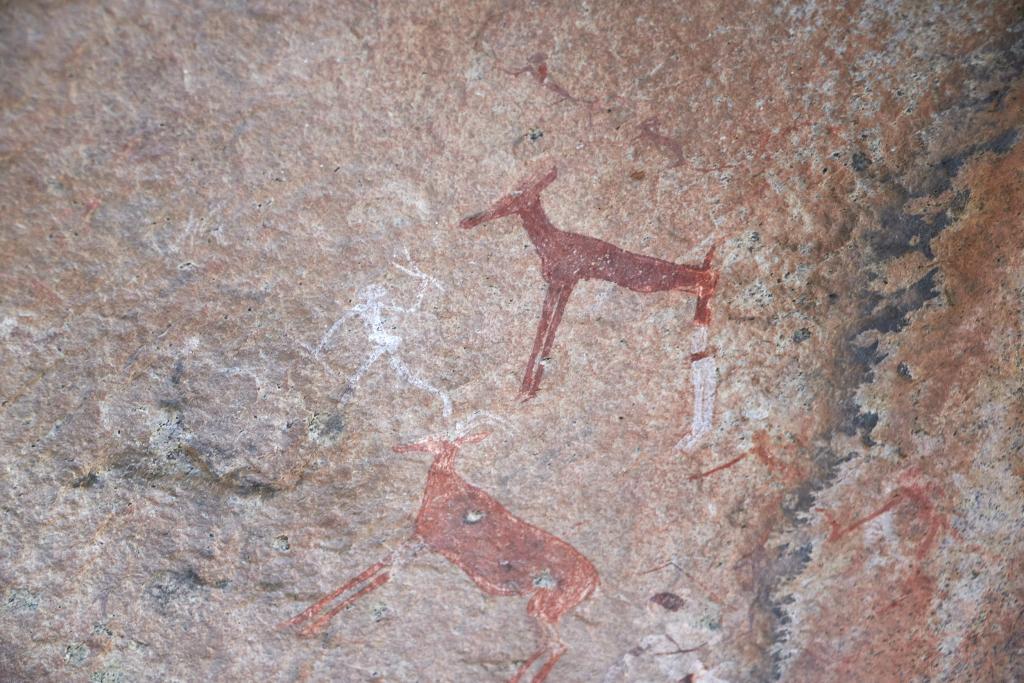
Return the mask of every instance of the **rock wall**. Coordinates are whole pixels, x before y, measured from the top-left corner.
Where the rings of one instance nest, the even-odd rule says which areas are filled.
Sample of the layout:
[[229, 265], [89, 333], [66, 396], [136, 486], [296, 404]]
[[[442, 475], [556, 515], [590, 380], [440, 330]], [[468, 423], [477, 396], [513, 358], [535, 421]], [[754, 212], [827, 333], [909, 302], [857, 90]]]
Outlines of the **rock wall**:
[[[1013, 2], [698, 3], [352, 2], [134, 2], [6, 3], [0, 10], [0, 230], [0, 515], [0, 679], [15, 681], [501, 681], [516, 676], [553, 681], [1004, 681], [1024, 679], [1024, 459], [1024, 388], [1023, 11]], [[302, 611], [354, 576], [358, 581], [322, 610]]]

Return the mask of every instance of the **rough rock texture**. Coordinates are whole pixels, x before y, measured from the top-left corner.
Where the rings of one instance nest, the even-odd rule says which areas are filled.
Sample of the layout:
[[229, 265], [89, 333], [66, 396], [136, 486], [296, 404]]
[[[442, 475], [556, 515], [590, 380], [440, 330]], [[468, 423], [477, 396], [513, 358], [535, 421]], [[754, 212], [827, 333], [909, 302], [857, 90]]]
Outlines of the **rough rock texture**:
[[[1024, 429], [1024, 197], [1022, 122], [1024, 13], [1017, 2], [850, 3], [200, 2], [4, 3], [0, 11], [0, 339], [0, 515], [0, 677], [5, 681], [499, 681], [511, 678], [543, 640], [526, 605], [565, 586], [584, 586], [588, 560], [600, 586], [565, 609], [558, 628], [566, 649], [548, 681], [1007, 681], [1024, 679]], [[558, 167], [541, 200], [552, 224], [636, 252], [695, 266], [717, 244], [709, 349], [718, 382], [710, 433], [679, 449], [694, 411], [693, 292], [635, 292], [598, 279], [579, 282], [568, 302], [534, 399], [516, 400], [546, 293], [540, 262], [516, 215], [460, 231], [460, 218], [489, 207], [532, 173]], [[499, 508], [470, 502], [445, 532], [308, 638], [282, 622], [399, 547], [412, 535], [434, 453], [392, 450], [434, 434], [452, 439], [484, 430], [490, 437], [460, 446], [453, 470], [514, 516], [561, 540], [487, 547]], [[436, 549], [471, 560], [533, 563], [532, 583], [489, 595]]]

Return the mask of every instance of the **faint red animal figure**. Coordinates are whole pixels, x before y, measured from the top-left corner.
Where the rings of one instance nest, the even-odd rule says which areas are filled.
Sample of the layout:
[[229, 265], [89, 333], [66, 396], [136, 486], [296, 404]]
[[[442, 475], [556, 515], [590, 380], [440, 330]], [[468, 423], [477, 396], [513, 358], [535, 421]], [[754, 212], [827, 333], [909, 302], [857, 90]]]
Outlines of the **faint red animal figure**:
[[511, 70], [500, 67], [502, 71], [513, 76], [518, 76], [525, 73], [531, 75], [536, 82], [557, 95], [560, 99], [555, 103], [567, 100], [576, 103], [592, 106], [596, 103], [591, 100], [582, 100], [571, 95], [567, 89], [550, 77], [545, 54], [538, 51], [529, 57], [526, 65], [518, 69]]
[[[537, 395], [543, 373], [543, 361], [549, 354], [566, 304], [573, 289], [580, 280], [601, 279], [640, 293], [679, 290], [698, 295], [694, 322], [701, 328], [696, 335], [691, 361], [708, 360], [710, 354], [706, 350], [706, 327], [711, 320], [710, 301], [716, 289], [719, 273], [711, 269], [715, 248], [709, 249], [702, 266], [696, 268], [626, 251], [596, 238], [557, 229], [546, 215], [541, 205], [540, 192], [557, 177], [557, 166], [547, 170], [530, 177], [514, 191], [498, 200], [491, 208], [462, 219], [459, 226], [466, 229], [509, 215], [518, 215], [541, 260], [541, 271], [548, 288], [541, 318], [519, 395], [525, 400]], [[695, 417], [695, 428], [702, 431], [710, 418], [710, 403], [713, 399], [713, 386], [708, 397], [705, 389], [698, 397], [703, 414]]]
[[673, 162], [666, 168], [675, 168], [681, 165], [685, 164], [695, 171], [701, 173], [715, 173], [734, 168], [734, 164], [721, 167], [708, 167], [696, 165], [688, 157], [681, 142], [661, 132], [659, 120], [655, 117], [651, 117], [642, 121], [638, 126], [640, 132], [633, 140], [638, 140], [644, 138], [673, 158]]
[[926, 529], [921, 538], [917, 540], [914, 554], [917, 559], [923, 559], [940, 538], [941, 533], [949, 528], [946, 517], [938, 511], [934, 499], [941, 497], [941, 491], [933, 484], [922, 484], [916, 481], [917, 472], [912, 470], [902, 474], [899, 479], [901, 483], [889, 496], [887, 502], [869, 514], [845, 525], [840, 524], [829, 511], [823, 511], [830, 531], [826, 541], [833, 542], [838, 541], [852, 532], [881, 516], [904, 504], [911, 505], [915, 515], [926, 522]]
[[[283, 624], [287, 626], [302, 626], [301, 635], [314, 635], [322, 631], [336, 614], [359, 598], [378, 588], [390, 579], [388, 570], [410, 550], [414, 553], [424, 547], [440, 554], [463, 570], [485, 594], [500, 596], [530, 596], [526, 612], [536, 620], [542, 641], [539, 647], [517, 670], [510, 682], [518, 682], [543, 655], [547, 656], [532, 679], [534, 683], [544, 681], [566, 649], [559, 637], [557, 627], [561, 617], [588, 598], [599, 584], [599, 575], [591, 562], [566, 542], [516, 517], [490, 495], [462, 479], [455, 470], [454, 461], [461, 445], [482, 441], [488, 433], [476, 433], [450, 441], [440, 438], [430, 438], [417, 443], [394, 447], [395, 452], [428, 452], [434, 455], [412, 537], [403, 546]], [[324, 611], [334, 600], [357, 588], [354, 592], [328, 611]]]

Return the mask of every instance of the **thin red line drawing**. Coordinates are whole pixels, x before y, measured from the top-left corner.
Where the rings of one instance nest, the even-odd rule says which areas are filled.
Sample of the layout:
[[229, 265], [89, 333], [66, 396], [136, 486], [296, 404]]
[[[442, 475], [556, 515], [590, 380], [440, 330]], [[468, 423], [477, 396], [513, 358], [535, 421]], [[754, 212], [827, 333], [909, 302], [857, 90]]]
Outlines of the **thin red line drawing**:
[[700, 473], [691, 476], [688, 478], [692, 481], [701, 479], [726, 469], [736, 464], [747, 457], [751, 453], [748, 451], [742, 453], [738, 456], [722, 464]]
[[[457, 566], [486, 594], [497, 596], [530, 596], [526, 612], [535, 619], [541, 638], [540, 646], [517, 670], [509, 682], [516, 683], [545, 655], [532, 679], [533, 683], [543, 682], [567, 648], [559, 639], [558, 624], [561, 618], [591, 595], [599, 583], [598, 573], [590, 561], [565, 541], [512, 515], [502, 504], [482, 490], [466, 482], [455, 470], [454, 461], [462, 445], [482, 441], [489, 433], [481, 432], [460, 437], [452, 441], [437, 437], [393, 448], [396, 453], [427, 452], [434, 454], [412, 536], [397, 550], [371, 566], [282, 625], [301, 627], [300, 634], [307, 636], [321, 633], [341, 610], [386, 583], [396, 567], [424, 548], [440, 554]], [[344, 598], [328, 610], [328, 605], [347, 594]]]
[[913, 483], [904, 483], [895, 489], [884, 504], [871, 513], [844, 526], [835, 519], [831, 512], [824, 510], [824, 515], [829, 526], [828, 542], [836, 542], [856, 530], [905, 503], [911, 503], [914, 507], [914, 514], [924, 520], [927, 526], [922, 538], [917, 541], [914, 555], [919, 560], [925, 557], [938, 539], [941, 532], [948, 528], [948, 523], [944, 515], [937, 511], [933, 498], [936, 494], [932, 486]]
[[707, 346], [707, 328], [711, 320], [710, 302], [717, 285], [719, 273], [711, 268], [715, 247], [710, 248], [701, 267], [689, 266], [627, 251], [597, 238], [558, 229], [551, 222], [541, 205], [541, 191], [557, 178], [557, 165], [530, 177], [486, 210], [464, 218], [458, 224], [466, 230], [506, 216], [518, 215], [541, 261], [541, 273], [549, 288], [520, 392], [523, 401], [537, 395], [544, 369], [544, 360], [549, 357], [566, 304], [573, 289], [580, 280], [598, 279], [607, 281], [640, 293], [679, 290], [697, 295], [691, 355], [694, 396], [694, 413], [690, 430], [680, 442], [680, 447], [689, 448], [711, 429], [716, 378], [715, 361]]
[[699, 480], [731, 467], [751, 455], [755, 456], [773, 475], [779, 473], [787, 480], [791, 480], [793, 476], [800, 476], [793, 467], [784, 463], [770, 453], [769, 446], [769, 439], [766, 431], [760, 430], [754, 434], [753, 439], [755, 446], [749, 450], [745, 451], [738, 456], [708, 470], [689, 476], [690, 481]]
[[582, 100], [571, 95], [566, 88], [550, 77], [548, 66], [546, 62], [547, 56], [541, 52], [537, 52], [529, 57], [526, 65], [517, 69], [508, 69], [498, 66], [502, 71], [509, 75], [516, 77], [523, 74], [528, 74], [540, 85], [554, 93], [559, 97], [556, 104], [566, 100], [591, 107], [596, 103], [592, 100]]

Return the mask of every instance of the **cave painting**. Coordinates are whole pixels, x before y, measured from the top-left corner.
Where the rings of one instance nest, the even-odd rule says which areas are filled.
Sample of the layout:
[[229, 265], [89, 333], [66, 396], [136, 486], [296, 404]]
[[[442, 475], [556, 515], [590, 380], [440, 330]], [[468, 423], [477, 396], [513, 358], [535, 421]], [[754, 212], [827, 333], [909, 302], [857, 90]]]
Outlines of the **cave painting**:
[[517, 69], [507, 69], [499, 67], [507, 74], [516, 77], [523, 74], [529, 74], [540, 85], [558, 96], [556, 103], [565, 101], [592, 106], [595, 102], [588, 100], [582, 100], [571, 95], [566, 88], [550, 77], [545, 53], [538, 52], [528, 57], [527, 64]]
[[938, 511], [934, 500], [940, 498], [943, 493], [933, 484], [923, 484], [919, 482], [918, 472], [912, 469], [905, 472], [898, 478], [900, 484], [888, 497], [887, 501], [872, 512], [852, 522], [840, 523], [832, 512], [825, 510], [823, 514], [828, 523], [829, 531], [827, 542], [832, 543], [839, 541], [849, 534], [901, 506], [906, 506], [913, 518], [917, 519], [919, 524], [924, 526], [924, 531], [915, 542], [914, 556], [919, 560], [924, 558], [941, 538], [942, 533], [950, 528], [945, 516]]
[[713, 167], [703, 166], [694, 163], [684, 149], [683, 145], [680, 141], [661, 132], [659, 119], [655, 117], [649, 117], [638, 124], [639, 133], [634, 139], [635, 141], [646, 140], [665, 154], [672, 158], [672, 163], [666, 168], [673, 169], [684, 164], [688, 165], [693, 171], [706, 174], [723, 172], [735, 166], [735, 164], [721, 167]]
[[441, 403], [443, 416], [448, 417], [452, 414], [452, 403], [448, 394], [410, 370], [399, 354], [403, 339], [395, 332], [399, 327], [396, 320], [404, 316], [417, 313], [420, 309], [428, 287], [433, 287], [442, 292], [444, 288], [436, 279], [420, 271], [410, 260], [408, 265], [392, 264], [405, 274], [420, 280], [420, 286], [414, 304], [408, 308], [395, 305], [389, 301], [388, 290], [381, 284], [370, 284], [359, 292], [359, 303], [346, 310], [341, 317], [334, 322], [313, 351], [315, 357], [320, 358], [329, 350], [334, 336], [350, 318], [356, 317], [361, 320], [372, 348], [360, 365], [348, 379], [339, 401], [343, 407], [350, 401], [363, 376], [380, 358], [386, 356], [390, 367], [401, 380], [437, 398]]
[[711, 268], [715, 247], [709, 249], [702, 266], [689, 266], [626, 251], [602, 240], [556, 228], [547, 216], [541, 204], [541, 191], [557, 178], [557, 166], [552, 166], [521, 183], [514, 191], [502, 197], [490, 208], [462, 219], [460, 228], [469, 229], [489, 221], [512, 215], [519, 217], [541, 261], [541, 272], [548, 288], [539, 324], [520, 391], [523, 401], [537, 395], [544, 369], [543, 362], [549, 355], [567, 302], [573, 289], [580, 280], [601, 279], [641, 293], [679, 290], [697, 295], [695, 326], [691, 346], [692, 378], [694, 394], [692, 424], [679, 444], [681, 448], [693, 447], [711, 428], [716, 378], [715, 359], [708, 349], [708, 328], [711, 318], [710, 304], [720, 274]]
[[301, 635], [314, 635], [324, 630], [334, 616], [350, 604], [386, 583], [395, 567], [423, 548], [440, 554], [464, 571], [484, 594], [495, 596], [529, 596], [526, 613], [534, 619], [540, 635], [540, 645], [521, 665], [509, 681], [518, 683], [531, 669], [537, 668], [531, 680], [535, 683], [543, 682], [567, 648], [559, 638], [558, 625], [561, 618], [591, 595], [600, 582], [597, 571], [587, 558], [563, 540], [514, 516], [500, 503], [484, 491], [466, 482], [455, 470], [454, 461], [462, 445], [481, 441], [488, 433], [474, 433], [451, 441], [441, 438], [429, 438], [419, 442], [393, 448], [396, 453], [427, 452], [434, 456], [411, 538], [398, 549], [283, 624], [289, 627], [299, 627]]

